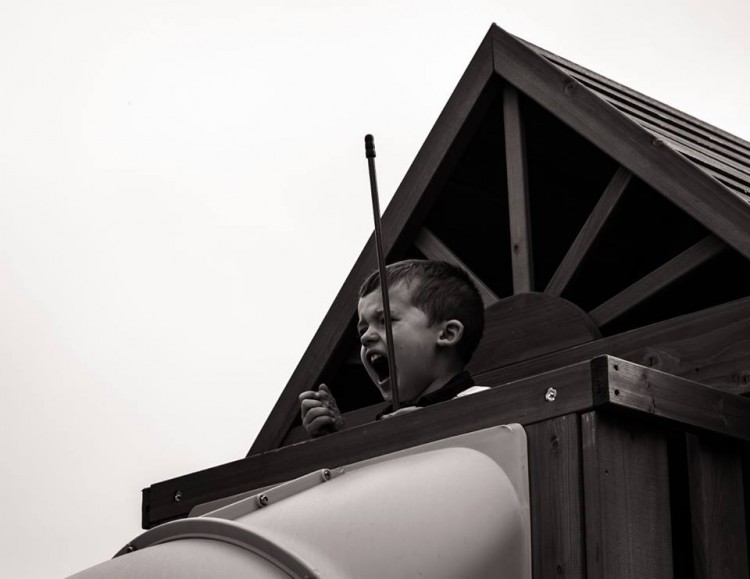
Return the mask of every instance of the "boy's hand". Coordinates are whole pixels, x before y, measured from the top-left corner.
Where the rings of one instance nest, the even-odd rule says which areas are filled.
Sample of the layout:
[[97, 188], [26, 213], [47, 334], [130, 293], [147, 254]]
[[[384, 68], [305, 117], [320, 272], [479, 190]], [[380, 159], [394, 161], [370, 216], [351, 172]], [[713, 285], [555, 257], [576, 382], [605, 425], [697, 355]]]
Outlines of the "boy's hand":
[[334, 432], [342, 428], [344, 424], [344, 420], [330, 391], [325, 384], [321, 384], [318, 391], [306, 391], [299, 395], [302, 420], [303, 426], [311, 437], [315, 437]]

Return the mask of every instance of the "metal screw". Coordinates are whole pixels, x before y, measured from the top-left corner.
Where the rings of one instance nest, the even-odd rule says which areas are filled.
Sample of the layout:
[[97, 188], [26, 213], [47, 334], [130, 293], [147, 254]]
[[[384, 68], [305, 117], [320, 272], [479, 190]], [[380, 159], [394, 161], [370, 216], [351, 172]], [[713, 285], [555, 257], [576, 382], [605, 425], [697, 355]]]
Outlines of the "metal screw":
[[173, 498], [175, 502], [179, 502], [182, 500], [183, 496], [182, 492], [179, 490], [177, 491], [176, 491]]
[[129, 553], [134, 552], [137, 548], [132, 543], [128, 543], [126, 546], [126, 551]]
[[330, 480], [332, 476], [330, 470], [328, 469], [323, 469], [322, 474], [324, 480], [326, 481]]
[[555, 401], [557, 394], [557, 390], [551, 387], [546, 390], [545, 397], [546, 401], [551, 402]]
[[269, 502], [269, 498], [266, 494], [262, 494], [258, 496], [258, 501], [261, 506], [266, 506]]

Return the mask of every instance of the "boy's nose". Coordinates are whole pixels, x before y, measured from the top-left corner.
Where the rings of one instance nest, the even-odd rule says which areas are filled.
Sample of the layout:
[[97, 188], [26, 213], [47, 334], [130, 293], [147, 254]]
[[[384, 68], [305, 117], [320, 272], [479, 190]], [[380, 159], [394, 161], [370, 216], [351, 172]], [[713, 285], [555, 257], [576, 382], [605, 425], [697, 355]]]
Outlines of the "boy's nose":
[[376, 342], [379, 338], [376, 332], [372, 330], [368, 330], [363, 333], [360, 337], [361, 344], [365, 346], [372, 343]]

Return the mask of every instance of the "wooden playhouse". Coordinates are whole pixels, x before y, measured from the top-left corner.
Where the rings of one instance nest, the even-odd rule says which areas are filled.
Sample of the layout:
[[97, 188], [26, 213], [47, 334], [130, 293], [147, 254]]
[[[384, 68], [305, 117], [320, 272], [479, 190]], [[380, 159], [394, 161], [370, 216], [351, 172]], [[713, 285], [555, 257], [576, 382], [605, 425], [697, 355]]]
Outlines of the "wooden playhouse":
[[[481, 289], [487, 316], [486, 334], [470, 366], [477, 383], [494, 387], [487, 392], [444, 403], [386, 421], [372, 421], [382, 404], [359, 362], [355, 319], [358, 286], [376, 266], [373, 238], [367, 244], [245, 459], [154, 484], [143, 491], [143, 527], [147, 529], [184, 517], [207, 502], [213, 509], [245, 494], [322, 469], [331, 469], [419, 445], [508, 423], [522, 424], [527, 438], [533, 578], [748, 578], [748, 512], [750, 415], [750, 325], [750, 144], [525, 42], [492, 25], [386, 210], [383, 221], [388, 262], [413, 256], [441, 259], [464, 266]], [[327, 382], [346, 414], [347, 429], [310, 441], [299, 425], [298, 393]]]

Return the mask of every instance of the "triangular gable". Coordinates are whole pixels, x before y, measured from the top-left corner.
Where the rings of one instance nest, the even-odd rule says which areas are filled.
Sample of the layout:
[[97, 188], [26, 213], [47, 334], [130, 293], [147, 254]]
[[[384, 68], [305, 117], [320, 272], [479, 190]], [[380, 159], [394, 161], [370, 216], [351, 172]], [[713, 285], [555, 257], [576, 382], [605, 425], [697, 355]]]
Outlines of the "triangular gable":
[[[432, 255], [451, 252], [421, 226], [488, 110], [498, 98], [504, 99], [505, 139], [523, 143], [524, 132], [516, 123], [519, 99], [530, 99], [611, 158], [619, 167], [602, 197], [612, 197], [599, 211], [610, 211], [633, 176], [691, 216], [710, 234], [667, 263], [668, 275], [676, 276], [693, 261], [712, 257], [723, 245], [719, 238], [750, 259], [750, 208], [740, 195], [733, 193], [674, 149], [531, 48], [493, 24], [390, 203], [382, 219], [387, 255], [402, 255], [405, 247], [413, 245]], [[341, 364], [350, 352], [342, 345], [350, 334], [359, 285], [376, 266], [372, 237], [362, 252], [250, 451], [254, 453], [278, 447], [299, 414], [297, 394], [316, 385], [327, 368]], [[522, 294], [534, 288], [533, 268], [523, 250], [529, 232], [511, 228], [509, 247], [513, 246], [513, 294]], [[524, 214], [525, 195], [509, 191], [524, 191], [524, 159], [513, 159], [512, 153], [505, 162], [509, 189], [508, 198], [512, 211]], [[547, 285], [552, 295], [569, 281], [558, 279], [565, 274], [565, 268], [559, 268]], [[661, 281], [658, 275], [630, 291], [652, 291]], [[482, 287], [486, 304], [492, 304], [498, 297], [490, 287]], [[613, 308], [622, 307], [616, 300], [597, 314], [611, 317]], [[591, 234], [584, 224], [580, 236]]]

